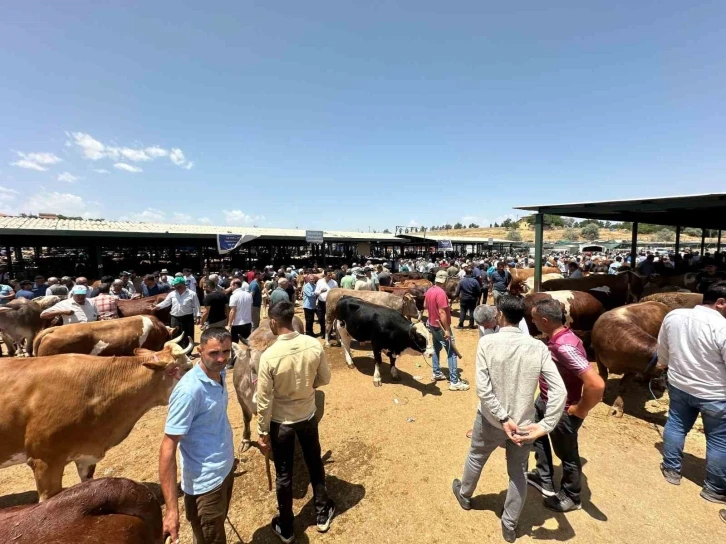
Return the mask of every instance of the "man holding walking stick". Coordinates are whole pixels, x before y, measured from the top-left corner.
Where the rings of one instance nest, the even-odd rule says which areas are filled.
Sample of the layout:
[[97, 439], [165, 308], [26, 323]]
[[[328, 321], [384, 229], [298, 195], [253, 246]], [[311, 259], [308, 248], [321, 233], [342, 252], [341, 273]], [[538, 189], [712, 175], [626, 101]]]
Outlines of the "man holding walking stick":
[[272, 447], [276, 472], [276, 489], [279, 513], [272, 521], [271, 528], [284, 544], [295, 543], [293, 524], [293, 464], [296, 435], [300, 444], [312, 485], [319, 532], [327, 532], [335, 512], [335, 504], [329, 499], [325, 483], [325, 475], [318, 432], [318, 422], [315, 416], [315, 388], [329, 383], [331, 374], [321, 344], [311, 337], [299, 334], [293, 330], [294, 304], [283, 300], [273, 305], [269, 311], [271, 331], [279, 338], [263, 353], [259, 364], [257, 396], [259, 447], [266, 456]]

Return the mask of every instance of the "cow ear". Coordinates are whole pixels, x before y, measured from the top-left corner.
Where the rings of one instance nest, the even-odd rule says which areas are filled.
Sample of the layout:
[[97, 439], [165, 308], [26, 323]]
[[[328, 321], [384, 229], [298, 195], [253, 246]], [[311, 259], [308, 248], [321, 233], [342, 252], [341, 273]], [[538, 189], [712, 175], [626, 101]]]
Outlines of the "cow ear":
[[250, 346], [249, 340], [246, 338], [241, 338], [238, 340], [238, 344], [245, 346], [247, 348], [251, 347]]
[[[166, 362], [159, 360], [155, 353], [152, 357], [144, 361], [142, 365], [154, 371], [161, 371], [165, 370], [169, 366]], [[140, 351], [139, 349], [135, 351]]]

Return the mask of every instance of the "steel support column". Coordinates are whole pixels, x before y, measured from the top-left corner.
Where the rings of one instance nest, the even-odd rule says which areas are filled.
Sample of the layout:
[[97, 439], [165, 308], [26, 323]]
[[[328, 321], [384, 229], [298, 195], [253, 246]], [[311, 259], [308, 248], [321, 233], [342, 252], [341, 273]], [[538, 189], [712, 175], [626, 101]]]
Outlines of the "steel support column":
[[633, 222], [632, 230], [631, 247], [631, 270], [635, 270], [637, 262], [637, 243], [639, 224], [638, 222]]
[[721, 249], [721, 241], [722, 231], [720, 228], [718, 231], [717, 248], [717, 250], [716, 251], [720, 253]]
[[11, 248], [10, 246], [6, 246], [7, 264], [7, 269], [8, 277], [10, 278], [14, 278], [13, 267], [13, 261], [12, 257]]
[[543, 219], [544, 215], [538, 212], [535, 216], [534, 228], [535, 230], [535, 261], [534, 284], [534, 291], [539, 292], [541, 288], [542, 276], [543, 243], [543, 229], [544, 223]]
[[703, 228], [702, 231], [701, 243], [700, 250], [700, 256], [703, 257], [705, 250], [705, 244], [707, 229]]
[[677, 226], [676, 228], [675, 249], [675, 253], [678, 254], [680, 250], [681, 227], [682, 226]]

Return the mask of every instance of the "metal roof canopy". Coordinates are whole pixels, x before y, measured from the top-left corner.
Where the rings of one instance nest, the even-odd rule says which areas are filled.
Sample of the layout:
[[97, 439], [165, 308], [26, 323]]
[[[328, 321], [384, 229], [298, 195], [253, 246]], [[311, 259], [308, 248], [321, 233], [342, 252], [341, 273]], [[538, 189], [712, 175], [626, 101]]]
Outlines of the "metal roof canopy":
[[527, 206], [520, 206], [515, 209], [541, 213], [588, 219], [608, 220], [614, 222], [626, 221], [661, 225], [703, 228], [717, 230], [726, 228], [726, 193], [707, 194], [593, 202]]
[[[515, 209], [535, 212], [535, 272], [534, 277], [535, 291], [539, 291], [541, 285], [543, 245], [544, 214], [549, 214], [588, 219], [606, 220], [617, 222], [628, 221], [634, 223], [632, 233], [631, 248], [632, 262], [636, 263], [638, 223], [673, 226], [678, 227], [676, 233], [676, 250], [678, 250], [680, 239], [680, 227], [691, 227], [718, 230], [718, 246], [720, 250], [721, 230], [726, 227], [726, 193], [707, 194], [595, 202], [528, 206], [522, 206]], [[705, 229], [701, 241], [701, 251], [705, 246]]]

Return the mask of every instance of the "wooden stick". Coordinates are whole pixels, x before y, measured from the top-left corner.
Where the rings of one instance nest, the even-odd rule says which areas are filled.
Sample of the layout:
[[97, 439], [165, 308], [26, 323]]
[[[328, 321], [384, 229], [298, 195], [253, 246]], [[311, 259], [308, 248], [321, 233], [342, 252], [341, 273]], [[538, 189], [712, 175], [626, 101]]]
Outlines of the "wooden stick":
[[268, 485], [268, 491], [272, 491], [272, 480], [270, 462], [269, 451], [265, 453], [265, 462], [266, 470]]

